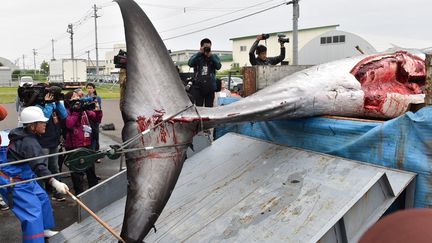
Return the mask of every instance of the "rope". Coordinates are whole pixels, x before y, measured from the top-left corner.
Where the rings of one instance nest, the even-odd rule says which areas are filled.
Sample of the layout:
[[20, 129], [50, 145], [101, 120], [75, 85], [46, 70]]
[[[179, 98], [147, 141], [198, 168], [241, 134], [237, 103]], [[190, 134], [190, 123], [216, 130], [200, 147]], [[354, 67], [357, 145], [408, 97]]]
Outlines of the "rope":
[[[136, 135], [130, 139], [120, 144], [118, 148], [113, 148], [99, 151], [95, 151], [95, 153], [108, 153], [109, 151], [111, 154], [113, 149], [115, 153], [127, 153], [121, 151], [125, 150], [123, 149], [139, 138], [144, 135], [150, 132], [150, 131], [167, 122], [176, 116], [184, 112], [194, 106], [199, 117], [199, 115], [196, 106], [193, 104], [183, 109], [176, 113], [164, 119], [158, 123], [142, 132]], [[24, 159], [0, 164], [0, 168], [6, 166], [19, 164], [34, 160], [47, 158], [55, 156], [68, 154], [76, 152], [83, 148], [78, 148], [72, 150], [45, 155]], [[164, 146], [152, 147], [139, 148], [136, 150], [149, 150], [168, 147], [176, 146], [178, 145], [168, 145]], [[200, 116], [201, 126], [203, 128], [202, 120]], [[183, 146], [186, 144], [180, 144], [177, 146]]]
[[[157, 149], [173, 147], [189, 146], [191, 144], [189, 143], [183, 143], [181, 144], [167, 145], [151, 147], [136, 148], [130, 149], [122, 149], [122, 151], [115, 151], [115, 153], [120, 154], [137, 151], [143, 150], [146, 151]], [[10, 187], [21, 184], [27, 183], [33, 181], [41, 180], [63, 175], [68, 174], [73, 172], [75, 171], [70, 171], [66, 172], [62, 172], [45, 176], [30, 179], [7, 184], [5, 185], [0, 185], [0, 189], [3, 188]]]
[[189, 143], [182, 143], [182, 144], [164, 145], [160, 146], [156, 146], [152, 147], [152, 146], [140, 148], [124, 149], [123, 149], [120, 151], [115, 153], [126, 153], [131, 152], [145, 150], [143, 151], [148, 151], [158, 149], [164, 148], [177, 147], [188, 146], [191, 144]]
[[66, 172], [63, 172], [49, 175], [35, 178], [21, 181], [13, 182], [15, 183], [10, 183], [5, 185], [1, 185], [0, 188], [4, 188], [13, 186], [26, 183], [33, 181], [41, 180], [46, 179], [57, 176], [60, 176], [66, 174], [72, 173], [74, 171], [70, 171]]
[[194, 105], [194, 107], [195, 111], [198, 116], [200, 122], [200, 126], [201, 130], [199, 131], [203, 131], [204, 130], [203, 121], [201, 115], [200, 115], [196, 105]]
[[138, 134], [137, 134], [133, 137], [122, 143], [119, 149], [123, 149], [142, 136], [150, 132], [151, 130], [156, 128], [180, 114], [184, 112], [194, 106], [193, 104], [189, 106], [188, 106], [180, 111], [164, 119], [158, 123], [151, 127]]
[[26, 159], [14, 161], [13, 162], [3, 163], [0, 164], [0, 168], [6, 166], [18, 164], [27, 162], [33, 160], [41, 159], [55, 156], [67, 154], [75, 152], [81, 149], [79, 148], [71, 150], [68, 151], [55, 153], [41, 156], [34, 157]]

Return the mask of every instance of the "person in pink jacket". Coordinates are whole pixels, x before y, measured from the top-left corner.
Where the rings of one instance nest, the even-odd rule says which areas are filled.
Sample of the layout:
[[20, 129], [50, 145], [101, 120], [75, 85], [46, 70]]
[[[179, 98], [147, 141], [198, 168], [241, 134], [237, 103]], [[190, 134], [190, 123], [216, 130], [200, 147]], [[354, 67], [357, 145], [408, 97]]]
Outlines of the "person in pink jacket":
[[[76, 92], [70, 91], [65, 96], [65, 104], [68, 115], [65, 122], [66, 131], [65, 140], [65, 149], [70, 150], [83, 147], [91, 149], [92, 137], [93, 134], [90, 122], [96, 123], [100, 123], [103, 115], [101, 110], [97, 101], [91, 102], [80, 100], [79, 96]], [[77, 195], [84, 191], [83, 180], [83, 173], [73, 172], [71, 176], [74, 190]], [[96, 176], [94, 164], [85, 171], [88, 182], [88, 188], [95, 186], [98, 182], [97, 176]]]

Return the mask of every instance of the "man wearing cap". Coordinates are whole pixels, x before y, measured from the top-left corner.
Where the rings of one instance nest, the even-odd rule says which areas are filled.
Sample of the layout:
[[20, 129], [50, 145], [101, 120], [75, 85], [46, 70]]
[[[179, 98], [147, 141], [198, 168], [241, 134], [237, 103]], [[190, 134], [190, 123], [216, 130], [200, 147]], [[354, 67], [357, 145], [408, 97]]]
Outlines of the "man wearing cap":
[[[56, 232], [48, 230], [54, 226], [52, 210], [47, 194], [35, 181], [25, 183], [16, 185], [12, 187], [2, 188], [0, 190], [1, 195], [21, 223], [23, 242], [31, 242], [44, 243], [44, 237], [52, 237]], [[14, 161], [37, 157], [43, 155], [42, 148], [38, 142], [37, 137], [42, 135], [45, 131], [47, 119], [44, 115], [43, 111], [37, 106], [30, 106], [23, 109], [18, 120], [23, 124], [23, 127], [13, 129], [9, 134], [10, 143], [8, 148], [7, 157], [9, 162]], [[0, 185], [10, 184], [10, 183], [32, 179], [32, 178], [46, 176], [51, 174], [43, 160], [44, 159], [35, 159], [30, 161], [13, 165], [8, 165], [0, 168]], [[69, 189], [67, 185], [51, 177], [48, 182], [55, 188], [57, 192], [65, 194]]]

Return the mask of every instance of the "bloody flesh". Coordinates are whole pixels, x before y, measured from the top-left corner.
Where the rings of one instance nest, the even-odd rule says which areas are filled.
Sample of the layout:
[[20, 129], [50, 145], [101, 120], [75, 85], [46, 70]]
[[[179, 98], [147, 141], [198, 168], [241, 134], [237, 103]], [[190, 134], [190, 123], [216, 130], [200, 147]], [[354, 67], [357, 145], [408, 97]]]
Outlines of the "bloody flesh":
[[385, 54], [373, 56], [364, 59], [360, 62], [350, 71], [360, 83], [365, 94], [364, 106], [366, 110], [381, 110], [383, 104], [386, 98], [388, 93], [397, 93], [405, 95], [417, 94], [421, 94], [425, 81], [425, 62], [420, 58], [404, 51], [401, 51], [390, 54]]

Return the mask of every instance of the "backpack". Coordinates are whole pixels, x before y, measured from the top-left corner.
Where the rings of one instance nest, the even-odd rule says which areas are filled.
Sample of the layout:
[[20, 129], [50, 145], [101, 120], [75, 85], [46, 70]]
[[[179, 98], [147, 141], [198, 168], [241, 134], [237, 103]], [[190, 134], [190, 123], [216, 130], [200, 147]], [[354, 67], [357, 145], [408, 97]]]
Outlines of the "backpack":
[[194, 68], [195, 72], [195, 76], [193, 82], [195, 87], [200, 90], [201, 95], [205, 96], [213, 92], [215, 92], [216, 84], [215, 86], [215, 81], [212, 77], [212, 75], [214, 71], [214, 69], [211, 63], [208, 63], [206, 66], [207, 70], [205, 75], [202, 75], [203, 70], [204, 66], [200, 66], [198, 65]]

